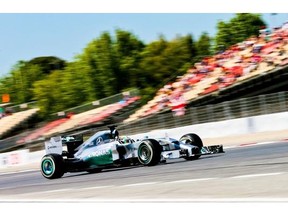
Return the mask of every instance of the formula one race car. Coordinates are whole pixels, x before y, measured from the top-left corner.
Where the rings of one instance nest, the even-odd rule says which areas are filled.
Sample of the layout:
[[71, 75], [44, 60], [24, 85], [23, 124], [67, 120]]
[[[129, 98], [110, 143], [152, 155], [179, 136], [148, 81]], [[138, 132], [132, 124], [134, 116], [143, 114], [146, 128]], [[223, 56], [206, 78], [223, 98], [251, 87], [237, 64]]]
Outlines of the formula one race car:
[[[41, 172], [44, 177], [48, 179], [60, 178], [67, 172], [73, 172], [86, 171], [90, 173], [94, 173], [99, 172], [105, 168], [136, 165], [152, 166], [164, 162], [168, 159], [179, 158], [183, 158], [187, 160], [192, 160], [197, 159], [202, 155], [219, 153], [223, 153], [223, 145], [217, 145], [204, 147], [201, 139], [198, 135], [191, 133], [183, 135], [179, 140], [167, 137], [161, 138], [149, 138], [147, 137], [136, 141], [129, 137], [125, 136], [120, 136], [115, 126], [109, 126], [110, 130], [97, 132], [83, 143], [83, 139], [76, 136], [64, 136], [53, 137], [48, 141], [45, 142], [46, 155], [41, 159]], [[63, 144], [67, 144], [67, 151], [63, 151]]]

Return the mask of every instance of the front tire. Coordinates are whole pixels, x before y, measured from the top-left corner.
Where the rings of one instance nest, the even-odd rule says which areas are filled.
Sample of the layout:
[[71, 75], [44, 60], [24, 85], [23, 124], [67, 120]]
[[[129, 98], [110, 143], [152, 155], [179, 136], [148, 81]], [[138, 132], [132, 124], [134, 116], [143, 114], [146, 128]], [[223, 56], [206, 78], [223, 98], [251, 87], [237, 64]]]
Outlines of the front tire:
[[64, 174], [64, 164], [62, 156], [58, 154], [48, 154], [43, 157], [41, 161], [41, 172], [44, 177], [48, 179], [50, 179], [61, 178]]
[[200, 154], [201, 154], [201, 150], [203, 146], [203, 143], [201, 139], [198, 135], [193, 133], [191, 133], [183, 135], [180, 139], [180, 141], [184, 142], [186, 144], [196, 146], [198, 148], [196, 154], [198, 154], [200, 155], [196, 155], [184, 158], [187, 160], [194, 160], [198, 159], [201, 155]]
[[138, 152], [138, 159], [140, 163], [146, 166], [151, 166], [155, 165], [159, 163], [161, 158], [162, 147], [156, 140], [150, 139], [149, 140], [145, 140], [139, 145]]

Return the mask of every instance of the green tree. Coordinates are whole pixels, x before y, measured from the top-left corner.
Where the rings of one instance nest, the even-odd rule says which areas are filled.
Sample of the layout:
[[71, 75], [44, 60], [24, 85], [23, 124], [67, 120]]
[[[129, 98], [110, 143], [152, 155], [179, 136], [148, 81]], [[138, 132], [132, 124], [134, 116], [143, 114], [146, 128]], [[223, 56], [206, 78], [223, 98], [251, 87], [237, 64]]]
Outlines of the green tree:
[[27, 62], [21, 61], [19, 61], [12, 69], [9, 75], [2, 79], [1, 83], [0, 92], [1, 94], [6, 93], [10, 94], [11, 98], [11, 102], [18, 104], [21, 103], [27, 102], [32, 100], [33, 96], [31, 89], [32, 85], [32, 83], [36, 80], [41, 79], [41, 74], [39, 74], [39, 67], [38, 67], [34, 65], [28, 65]]
[[10, 75], [5, 77], [4, 77], [0, 79], [0, 95], [6, 94], [10, 94], [10, 100], [14, 100], [14, 94], [13, 96], [14, 90], [13, 85], [14, 87], [14, 81], [12, 76]]
[[45, 79], [40, 80], [33, 83], [33, 92], [35, 100], [37, 100], [37, 103], [43, 117], [47, 116], [48, 114], [62, 110], [65, 108], [65, 103], [61, 100], [62, 94], [62, 89], [64, 88], [63, 83], [63, 71], [57, 70], [59, 71], [54, 71], [48, 75]]
[[189, 47], [190, 51], [190, 56], [191, 60], [190, 58], [192, 64], [193, 64], [197, 61], [196, 60], [198, 54], [197, 51], [196, 42], [194, 40], [193, 35], [189, 34], [186, 37], [185, 35], [185, 39], [188, 47]]
[[256, 36], [259, 34], [259, 30], [264, 26], [266, 26], [265, 22], [262, 19], [260, 14], [243, 13], [239, 13], [234, 17], [233, 17], [230, 21], [226, 23], [222, 21], [219, 21], [217, 25], [217, 32], [215, 40], [216, 40], [216, 46], [218, 50], [225, 49], [232, 45], [236, 44], [252, 36]]
[[42, 73], [44, 74], [48, 74], [55, 70], [62, 70], [65, 68], [66, 64], [67, 63], [63, 60], [57, 57], [53, 56], [45, 56], [41, 57], [38, 57], [34, 58], [26, 63], [29, 65], [35, 65], [39, 66]]
[[65, 67], [66, 62], [56, 57], [50, 56], [52, 57], [38, 57], [33, 59], [29, 61], [18, 61], [13, 67], [10, 73], [4, 78], [0, 82], [1, 83], [0, 92], [1, 94], [6, 93], [10, 94], [11, 98], [11, 102], [17, 104], [32, 101], [34, 96], [33, 93], [33, 83], [39, 80], [45, 79], [46, 75], [57, 69], [59, 70]]
[[61, 96], [62, 102], [66, 104], [65, 108], [69, 108], [75, 106], [82, 105], [80, 104], [86, 103], [95, 99], [96, 97], [95, 93], [93, 80], [91, 79], [90, 72], [90, 68], [82, 61], [78, 60], [68, 64], [64, 72], [63, 81], [63, 87], [61, 91]]
[[97, 94], [98, 98], [101, 98], [109, 96], [113, 94], [118, 93], [115, 87], [116, 85], [117, 87], [117, 79], [116, 81], [117, 74], [115, 74], [115, 67], [117, 67], [117, 64], [114, 50], [113, 49], [113, 42], [111, 37], [109, 33], [105, 32], [100, 35], [100, 36], [95, 42], [95, 58], [97, 67], [96, 70], [95, 77], [97, 81], [97, 83], [95, 83], [95, 89], [98, 93]]
[[151, 99], [155, 92], [169, 81], [173, 81], [179, 75], [183, 75], [191, 65], [193, 57], [194, 59], [196, 52], [193, 40], [191, 34], [183, 37], [179, 36], [172, 40], [168, 42], [162, 35], [158, 40], [151, 43], [146, 46], [142, 53], [142, 59], [140, 65], [140, 69], [142, 73], [139, 79], [142, 82], [137, 85], [143, 89], [144, 101]]
[[148, 85], [155, 85], [155, 83], [159, 81], [157, 80], [162, 80], [163, 76], [163, 74], [167, 74], [168, 73], [166, 69], [165, 70], [164, 58], [163, 54], [168, 45], [168, 41], [161, 35], [157, 41], [154, 41], [147, 45], [143, 51], [142, 50], [141, 56], [140, 69], [142, 74], [139, 78], [139, 86], [140, 88], [145, 87]]
[[118, 91], [137, 86], [138, 82], [138, 79], [140, 75], [139, 65], [141, 60], [141, 53], [145, 46], [143, 42], [139, 40], [136, 36], [129, 32], [121, 30], [122, 29], [117, 29], [116, 32], [115, 51], [116, 55], [117, 67], [115, 68], [115, 72], [117, 80]]
[[212, 40], [207, 32], [203, 32], [196, 43], [197, 57], [197, 61], [201, 60], [202, 59], [206, 56], [210, 56], [212, 54], [211, 50]]

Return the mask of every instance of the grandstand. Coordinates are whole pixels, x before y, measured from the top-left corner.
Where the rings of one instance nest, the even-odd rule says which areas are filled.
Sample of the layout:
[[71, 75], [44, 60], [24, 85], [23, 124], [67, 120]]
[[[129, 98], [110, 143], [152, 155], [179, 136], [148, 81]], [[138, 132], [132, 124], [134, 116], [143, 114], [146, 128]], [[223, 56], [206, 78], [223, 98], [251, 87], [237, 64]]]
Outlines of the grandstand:
[[48, 123], [44, 126], [37, 129], [28, 135], [17, 141], [17, 144], [21, 144], [31, 142], [36, 140], [41, 139], [42, 135], [45, 133], [46, 133], [59, 125], [60, 125], [67, 121], [69, 119], [67, 118], [61, 118]]
[[39, 110], [38, 108], [34, 108], [30, 109], [23, 111], [12, 113], [0, 119], [0, 137], [1, 139], [14, 130], [24, 122], [36, 115]]
[[189, 69], [185, 75], [179, 78], [173, 84], [168, 84], [159, 90], [154, 98], [123, 122], [127, 124], [149, 116], [166, 111], [171, 109], [171, 100], [180, 92], [184, 97], [188, 106], [198, 106], [212, 103], [218, 103], [227, 100], [236, 99], [242, 97], [274, 92], [278, 90], [285, 90], [285, 74], [287, 74], [287, 70], [283, 70], [288, 63], [288, 27], [286, 23], [280, 28], [276, 29], [267, 35], [267, 31], [261, 30], [258, 37], [252, 37], [231, 47], [225, 51], [204, 59]]
[[[90, 128], [96, 125], [102, 125], [108, 122], [114, 116], [127, 111], [126, 109], [130, 109], [134, 107], [135, 103], [141, 98], [138, 96], [132, 96], [125, 99], [121, 99], [119, 102], [119, 97], [115, 97], [116, 102], [106, 105], [101, 106], [100, 104], [107, 104], [106, 99], [102, 99], [98, 107], [90, 110], [74, 114], [67, 117], [61, 118], [47, 123], [43, 126], [33, 131], [26, 136], [17, 141], [18, 144], [23, 144], [27, 143], [36, 142], [60, 133], [61, 134], [74, 131], [80, 128], [86, 128], [86, 127]], [[113, 101], [114, 99], [108, 98], [109, 101]], [[80, 109], [84, 109], [81, 107], [77, 107]]]

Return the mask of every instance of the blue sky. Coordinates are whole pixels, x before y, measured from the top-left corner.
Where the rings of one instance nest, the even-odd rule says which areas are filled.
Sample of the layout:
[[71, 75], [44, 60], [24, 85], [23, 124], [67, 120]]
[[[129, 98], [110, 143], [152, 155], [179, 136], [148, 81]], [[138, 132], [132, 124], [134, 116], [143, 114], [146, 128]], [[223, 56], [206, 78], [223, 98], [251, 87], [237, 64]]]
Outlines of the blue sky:
[[[141, 14], [137, 13], [35, 13], [0, 13], [0, 25], [1, 29], [0, 36], [0, 76], [6, 75], [19, 60], [29, 60], [35, 57], [44, 56], [56, 56], [70, 62], [76, 54], [81, 53], [83, 48], [93, 39], [98, 37], [104, 30], [113, 33], [116, 28], [120, 28], [134, 33], [140, 39], [147, 43], [157, 39], [159, 34], [163, 34], [167, 39], [173, 39], [177, 34], [184, 35], [190, 32], [196, 40], [202, 32], [206, 30], [212, 37], [216, 32], [216, 24], [219, 20], [228, 21], [235, 15], [232, 13], [145, 13]], [[288, 21], [288, 14], [282, 13], [272, 17], [270, 13], [265, 13], [262, 17], [269, 26], [281, 25], [283, 22]]]

